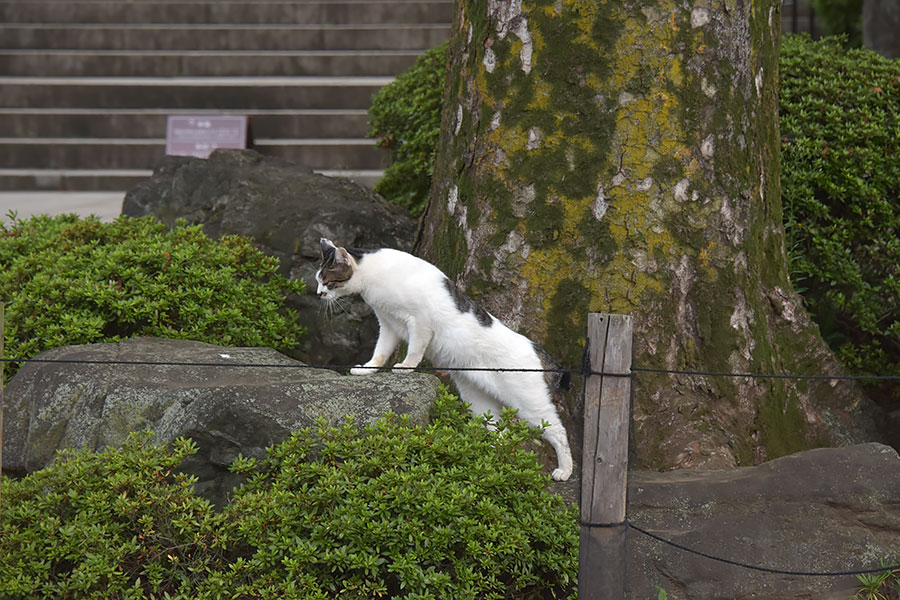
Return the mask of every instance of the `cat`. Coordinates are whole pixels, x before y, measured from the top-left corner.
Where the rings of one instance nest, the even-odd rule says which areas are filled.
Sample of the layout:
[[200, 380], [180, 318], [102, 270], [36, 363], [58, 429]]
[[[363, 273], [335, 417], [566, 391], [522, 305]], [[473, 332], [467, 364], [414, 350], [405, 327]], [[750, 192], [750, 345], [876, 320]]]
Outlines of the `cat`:
[[[317, 294], [329, 304], [344, 296], [359, 294], [374, 311], [379, 323], [379, 335], [370, 361], [349, 370], [352, 375], [366, 375], [378, 372], [390, 359], [401, 341], [406, 342], [408, 349], [404, 360], [394, 365], [394, 372], [408, 372], [426, 358], [439, 368], [544, 369], [542, 358], [549, 358], [543, 350], [526, 337], [510, 329], [479, 305], [471, 300], [437, 267], [408, 253], [393, 249], [363, 251], [335, 246], [329, 239], [321, 238], [322, 262], [316, 274]], [[514, 372], [450, 370], [450, 374], [463, 400], [474, 414], [499, 416], [502, 404], [518, 410], [517, 416], [538, 427], [544, 422], [550, 423], [542, 435], [556, 451], [558, 467], [550, 474], [554, 480], [563, 481], [571, 477], [573, 461], [565, 429], [553, 404], [545, 373], [536, 371]]]

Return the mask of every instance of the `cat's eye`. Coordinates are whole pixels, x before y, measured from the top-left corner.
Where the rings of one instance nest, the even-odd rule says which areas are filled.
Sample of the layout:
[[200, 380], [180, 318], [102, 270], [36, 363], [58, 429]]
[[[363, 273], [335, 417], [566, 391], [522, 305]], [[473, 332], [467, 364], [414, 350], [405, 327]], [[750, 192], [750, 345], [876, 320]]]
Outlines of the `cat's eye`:
[[350, 279], [348, 277], [343, 279], [335, 279], [326, 281], [324, 285], [330, 289], [344, 286], [342, 285]]

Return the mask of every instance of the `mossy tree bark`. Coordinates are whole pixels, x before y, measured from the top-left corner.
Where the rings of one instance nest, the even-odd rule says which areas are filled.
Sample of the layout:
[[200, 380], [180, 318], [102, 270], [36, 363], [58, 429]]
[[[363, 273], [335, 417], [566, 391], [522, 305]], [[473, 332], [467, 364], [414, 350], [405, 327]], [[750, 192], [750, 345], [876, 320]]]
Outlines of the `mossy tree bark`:
[[[639, 2], [635, 0], [466, 0], [457, 3], [442, 129], [429, 208], [423, 222], [418, 252], [436, 263], [496, 315], [538, 341], [567, 366], [580, 366], [588, 311], [628, 313], [635, 315], [635, 365], [646, 368], [761, 373], [831, 373], [838, 367], [788, 282], [781, 220], [777, 104], [777, 49], [780, 25], [779, 1], [712, 0]], [[641, 373], [637, 379], [633, 415], [636, 465], [657, 468], [684, 466], [724, 467], [755, 462], [819, 444], [862, 439], [871, 434], [859, 393], [850, 384]], [[570, 406], [570, 419], [577, 422], [578, 406]]]

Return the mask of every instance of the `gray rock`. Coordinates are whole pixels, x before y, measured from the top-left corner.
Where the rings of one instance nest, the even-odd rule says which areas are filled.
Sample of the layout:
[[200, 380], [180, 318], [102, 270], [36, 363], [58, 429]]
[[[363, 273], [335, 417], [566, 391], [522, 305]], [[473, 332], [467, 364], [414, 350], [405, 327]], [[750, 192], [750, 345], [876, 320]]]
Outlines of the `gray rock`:
[[[120, 343], [70, 346], [44, 352], [37, 359], [97, 361], [101, 364], [55, 363], [28, 363], [20, 369], [7, 386], [3, 462], [4, 473], [24, 474], [52, 464], [57, 450], [67, 448], [97, 449], [120, 445], [130, 432], [150, 428], [161, 443], [188, 436], [198, 444], [199, 452], [185, 463], [184, 470], [199, 477], [197, 490], [220, 505], [238, 480], [227, 468], [238, 454], [262, 458], [266, 448], [286, 438], [291, 432], [313, 425], [320, 416], [332, 425], [343, 423], [346, 415], [352, 415], [361, 426], [373, 422], [388, 411], [411, 415], [412, 422], [426, 424], [439, 381], [426, 374], [383, 374], [365, 377], [342, 376], [334, 371], [310, 368], [269, 348], [230, 348], [189, 341], [137, 337]], [[217, 363], [266, 366], [152, 366], [156, 362], [183, 363]], [[102, 364], [110, 360], [137, 364]]]
[[310, 329], [298, 349], [290, 355], [312, 364], [359, 364], [370, 358], [377, 334], [377, 324], [369, 308], [360, 300], [343, 300], [342, 308], [332, 315], [325, 314], [317, 297], [314, 275], [320, 258], [319, 239], [327, 237], [344, 246], [362, 248], [388, 247], [406, 250], [411, 248], [416, 228], [415, 220], [374, 193], [349, 179], [326, 177], [280, 159], [264, 156], [250, 150], [225, 150], [219, 149], [207, 159], [167, 156], [157, 166], [152, 177], [130, 190], [123, 201], [122, 215], [131, 216], [153, 215], [171, 228], [179, 217], [203, 226], [205, 232], [213, 238], [234, 234], [250, 237], [262, 251], [280, 259], [282, 275], [307, 281], [307, 295], [288, 300], [300, 313], [300, 322]]
[[[682, 545], [720, 557], [764, 567], [793, 571], [845, 571], [878, 567], [881, 560], [896, 561], [900, 555], [900, 459], [894, 449], [873, 443], [848, 447], [810, 450], [751, 467], [719, 471], [632, 472], [629, 477], [628, 519], [636, 525]], [[657, 598], [657, 585], [666, 590], [669, 600], [738, 600], [749, 599], [786, 600], [790, 599], [847, 600], [860, 588], [855, 576], [819, 577], [781, 575], [744, 569], [703, 558], [661, 543], [631, 528], [627, 532], [628, 598]]]

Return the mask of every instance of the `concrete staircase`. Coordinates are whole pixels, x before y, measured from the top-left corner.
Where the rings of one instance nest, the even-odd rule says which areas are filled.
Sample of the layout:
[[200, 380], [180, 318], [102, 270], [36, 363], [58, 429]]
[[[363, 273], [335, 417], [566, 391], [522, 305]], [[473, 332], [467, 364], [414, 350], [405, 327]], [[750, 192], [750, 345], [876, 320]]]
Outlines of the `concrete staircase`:
[[180, 114], [248, 114], [256, 149], [265, 154], [279, 156], [329, 174], [347, 175], [371, 185], [388, 163], [389, 155], [364, 137], [371, 95], [414, 62], [417, 55], [449, 37], [452, 0], [128, 0], [0, 0], [0, 190], [125, 190], [146, 177], [165, 151], [166, 116]]

